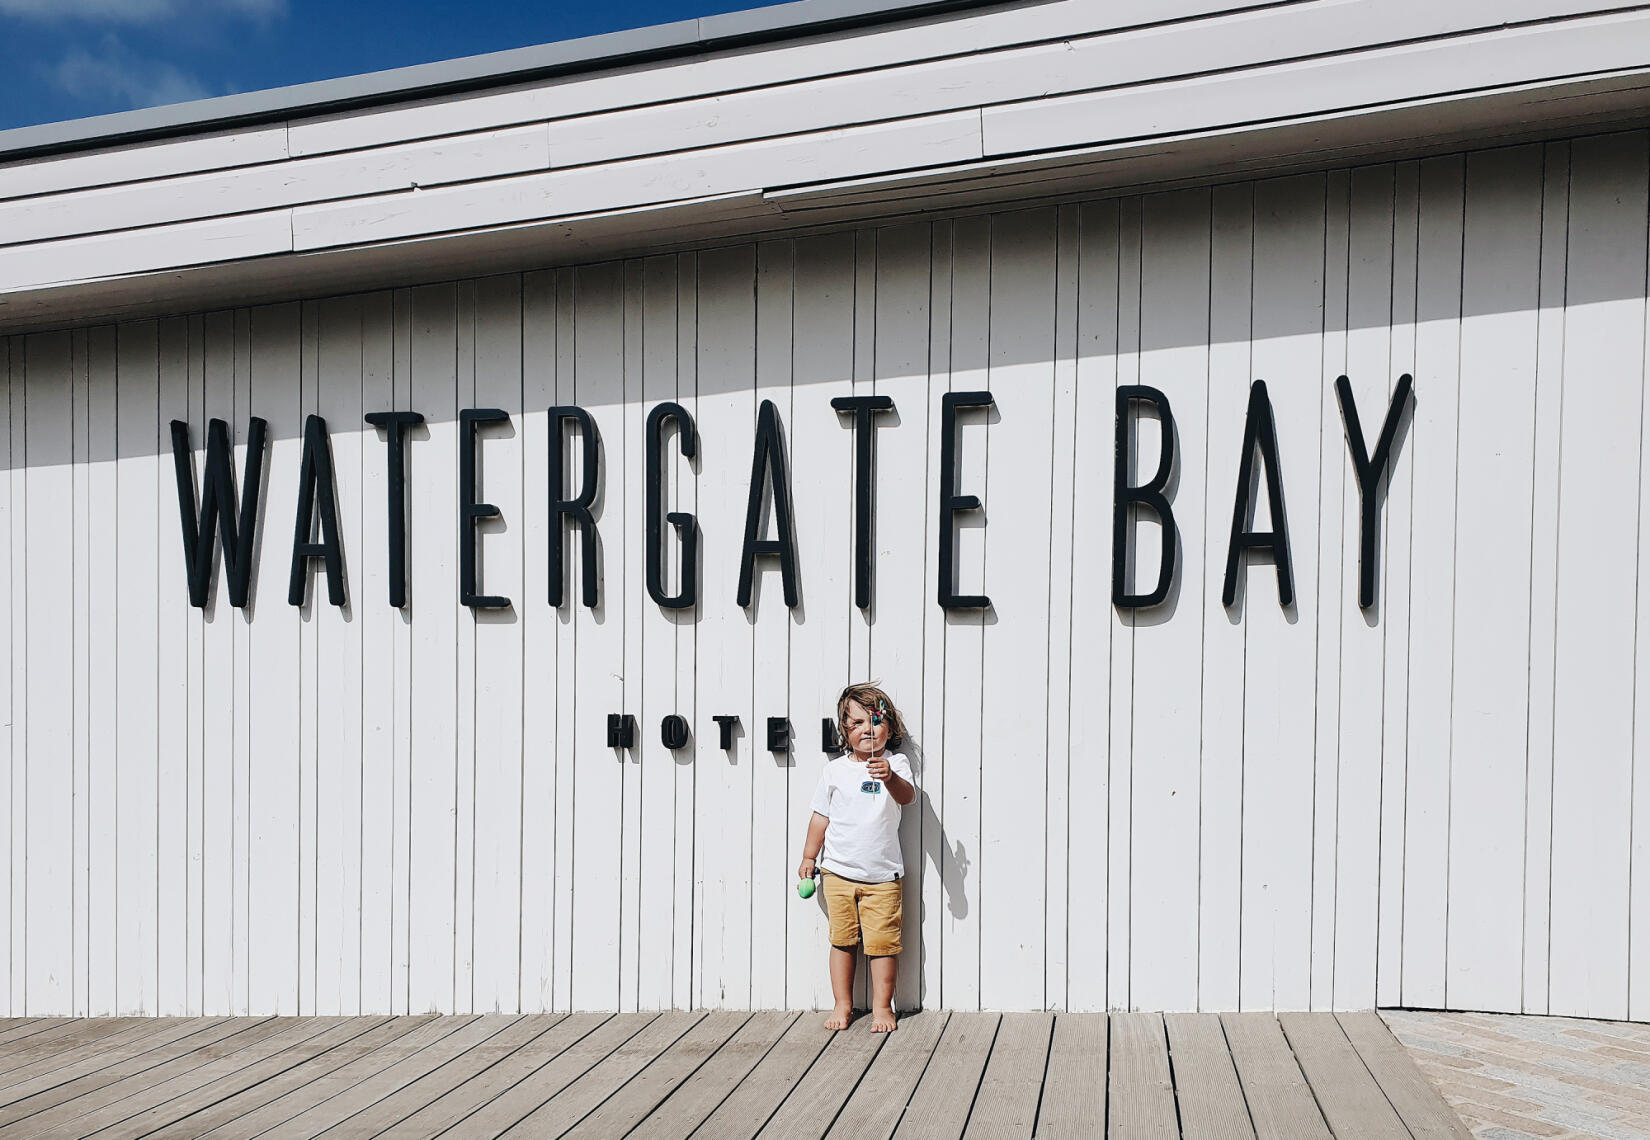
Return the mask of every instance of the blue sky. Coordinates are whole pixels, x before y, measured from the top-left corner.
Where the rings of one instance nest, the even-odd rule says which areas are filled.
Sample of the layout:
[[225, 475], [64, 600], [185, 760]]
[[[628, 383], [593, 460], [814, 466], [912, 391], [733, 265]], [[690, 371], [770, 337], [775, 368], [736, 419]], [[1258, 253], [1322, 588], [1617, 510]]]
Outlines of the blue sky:
[[474, 0], [468, 3], [439, 3], [434, 0], [105, 0], [0, 0], [0, 129], [49, 122], [373, 71], [766, 5], [777, 0], [610, 0], [602, 4], [567, 0]]

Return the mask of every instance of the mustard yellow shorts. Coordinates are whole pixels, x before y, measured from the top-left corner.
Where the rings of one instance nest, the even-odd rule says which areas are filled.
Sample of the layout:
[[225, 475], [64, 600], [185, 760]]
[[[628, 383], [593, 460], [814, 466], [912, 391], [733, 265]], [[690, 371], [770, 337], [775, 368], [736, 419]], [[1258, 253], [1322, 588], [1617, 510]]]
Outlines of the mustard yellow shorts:
[[837, 876], [823, 870], [823, 890], [829, 922], [829, 939], [833, 946], [848, 948], [863, 940], [865, 953], [869, 956], [898, 955], [901, 951], [902, 900], [903, 896], [902, 880], [880, 883], [865, 883]]

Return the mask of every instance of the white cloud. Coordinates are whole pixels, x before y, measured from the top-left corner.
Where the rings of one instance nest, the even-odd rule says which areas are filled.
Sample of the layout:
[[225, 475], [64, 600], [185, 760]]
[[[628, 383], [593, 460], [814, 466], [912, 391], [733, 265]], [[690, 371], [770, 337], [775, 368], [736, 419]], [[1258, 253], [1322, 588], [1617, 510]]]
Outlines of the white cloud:
[[201, 81], [171, 63], [137, 57], [112, 37], [107, 37], [96, 52], [80, 48], [70, 51], [51, 71], [57, 85], [72, 97], [94, 102], [116, 102], [132, 109], [206, 98], [213, 94]]
[[127, 109], [190, 101], [223, 94], [221, 79], [208, 86], [195, 72], [170, 60], [221, 50], [231, 37], [246, 31], [231, 26], [248, 20], [263, 24], [286, 15], [288, 0], [0, 0], [0, 26], [30, 22], [60, 45], [55, 63], [52, 49], [41, 50], [34, 70], [47, 82], [84, 105], [99, 111]]
[[187, 13], [191, 16], [209, 18], [214, 15], [227, 15], [266, 19], [284, 14], [287, 0], [0, 0], [0, 14], [42, 21], [77, 21], [139, 24], [177, 18]]

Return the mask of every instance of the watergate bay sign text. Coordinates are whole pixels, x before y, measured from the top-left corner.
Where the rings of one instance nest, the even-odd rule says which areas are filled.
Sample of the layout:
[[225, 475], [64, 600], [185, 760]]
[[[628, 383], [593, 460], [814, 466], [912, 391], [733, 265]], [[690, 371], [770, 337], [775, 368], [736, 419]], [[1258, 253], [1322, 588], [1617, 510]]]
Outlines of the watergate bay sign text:
[[[1169, 597], [1177, 567], [1176, 523], [1171, 492], [1177, 439], [1170, 400], [1156, 388], [1130, 384], [1116, 389], [1112, 602], [1121, 609], [1153, 608]], [[172, 420], [171, 431], [190, 602], [206, 607], [220, 550], [230, 604], [247, 606], [264, 465], [266, 422], [249, 419], [242, 476], [237, 489], [227, 423], [209, 421], [202, 484], [197, 492], [188, 424]], [[1235, 605], [1239, 574], [1246, 562], [1270, 563], [1275, 570], [1280, 605], [1292, 605], [1294, 584], [1272, 406], [1263, 380], [1251, 384], [1224, 571], [1223, 601]], [[604, 477], [595, 421], [583, 407], [552, 406], [548, 482], [549, 603], [564, 605], [564, 539], [578, 531], [580, 602], [593, 609], [599, 601], [595, 506]], [[671, 434], [682, 457], [697, 455], [694, 417], [680, 404], [666, 401], [651, 408], [646, 423], [646, 589], [653, 602], [671, 610], [697, 606], [697, 520], [689, 513], [666, 511], [665, 450]], [[755, 430], [736, 602], [749, 607], [759, 559], [777, 561], [786, 606], [797, 605], [799, 575], [788, 466], [778, 410], [771, 401], [762, 401]], [[330, 605], [347, 604], [328, 426], [313, 414], [305, 421], [287, 600], [296, 607], [305, 603], [315, 562], [322, 564]], [[1374, 606], [1382, 486], [1389, 473], [1413, 382], [1405, 373], [1394, 388], [1374, 449], [1368, 447], [1347, 376], [1334, 384], [1360, 498], [1360, 607]], [[971, 429], [969, 415], [997, 406], [989, 390], [941, 395], [937, 602], [948, 611], [990, 608], [989, 594], [959, 594], [956, 573], [957, 515], [986, 508], [979, 496], [958, 489], [959, 433]], [[478, 521], [501, 513], [480, 497], [476, 460], [488, 426], [509, 422], [504, 410], [477, 408], [460, 411], [457, 466], [460, 604], [477, 609], [507, 608], [512, 599], [485, 593], [477, 574]], [[891, 397], [873, 395], [836, 398], [830, 402], [854, 437], [855, 600], [862, 609], [874, 603], [872, 531], [875, 508], [875, 457], [877, 417], [894, 409]], [[407, 459], [411, 429], [425, 420], [417, 411], [385, 411], [364, 417], [385, 436], [388, 480], [388, 603], [406, 606]], [[1130, 585], [1130, 571], [1141, 516], [1161, 529], [1159, 566], [1149, 591]], [[1138, 436], [1155, 426], [1159, 438], [1157, 470], [1141, 482], [1135, 473]], [[674, 594], [665, 586], [667, 526], [682, 567]], [[1253, 529], [1260, 494], [1266, 495], [1270, 530]], [[773, 537], [763, 537], [764, 506], [771, 502]]]

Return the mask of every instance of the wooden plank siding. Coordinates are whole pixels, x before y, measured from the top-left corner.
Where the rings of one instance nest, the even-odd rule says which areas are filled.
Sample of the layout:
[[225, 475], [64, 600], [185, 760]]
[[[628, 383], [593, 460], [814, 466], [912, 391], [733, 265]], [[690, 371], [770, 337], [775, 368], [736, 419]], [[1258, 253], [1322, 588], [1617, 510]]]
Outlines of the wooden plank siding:
[[[1217, 187], [852, 229], [679, 254], [0, 340], [9, 418], [4, 570], [12, 716], [3, 818], [13, 897], [1, 936], [4, 1014], [213, 1016], [813, 1008], [828, 1000], [821, 903], [796, 899], [788, 883], [821, 759], [816, 733], [841, 683], [878, 675], [907, 712], [923, 795], [905, 814], [906, 947], [897, 1004], [966, 1011], [1363, 1009], [1393, 1003], [1641, 1018], [1646, 894], [1628, 871], [1644, 855], [1634, 614], [1641, 614], [1643, 380], [1650, 140], [1625, 133]], [[199, 477], [209, 416], [230, 420], [239, 483], [251, 414], [271, 425], [252, 606], [188, 609], [167, 423], [188, 418]], [[1109, 605], [1117, 384], [1147, 383], [1169, 396], [1177, 425], [1178, 592], [1169, 608], [1130, 615]], [[1240, 606], [1220, 597], [1249, 382], [1266, 381], [1276, 423], [1297, 600], [1282, 609], [1271, 564], [1248, 564]], [[698, 456], [666, 459], [669, 502], [699, 518], [699, 609], [665, 612], [646, 597], [642, 426], [652, 405], [673, 397], [698, 418]], [[734, 601], [758, 401], [778, 406], [794, 494], [802, 605], [788, 612], [770, 559], [749, 612]], [[550, 432], [564, 430], [575, 485], [583, 440], [547, 421], [554, 403], [587, 406], [599, 427], [601, 606], [579, 604], [580, 539], [568, 532], [566, 599], [547, 600]], [[285, 601], [304, 415], [328, 417], [349, 586], [349, 608], [331, 608], [318, 570], [302, 609]], [[1332, 381], [1346, 370], [1372, 446], [1400, 370], [1416, 377], [1383, 516], [1377, 607], [1358, 610], [1358, 495]], [[937, 606], [940, 394], [987, 388], [997, 408], [960, 419], [958, 493], [982, 496], [985, 524], [958, 527], [958, 587], [993, 597], [993, 611], [946, 614]], [[483, 587], [513, 604], [475, 616], [458, 602], [456, 412], [478, 404], [508, 410], [510, 426], [480, 432], [481, 499], [502, 509], [481, 537]], [[877, 392], [897, 403], [877, 427], [876, 605], [853, 605], [853, 438], [829, 398]], [[409, 437], [409, 610], [387, 607], [385, 443], [360, 414], [397, 407], [428, 417]], [[806, 1070], [819, 1050], [799, 1022], [773, 1055]], [[1137, 525], [1136, 585], [1156, 567], [1156, 525]], [[690, 720], [691, 744], [673, 753], [657, 735], [666, 712]], [[607, 748], [606, 717], [636, 715], [637, 747]], [[1158, 432], [1143, 421], [1134, 479], [1155, 467]], [[766, 748], [767, 717], [791, 720], [791, 751]], [[939, 1044], [974, 1056], [960, 1023]], [[712, 717], [742, 722], [726, 752]], [[917, 1074], [914, 1104], [945, 1112]]]
[[[490, 227], [532, 225], [632, 211], [632, 229], [662, 207], [727, 202], [746, 220], [808, 208], [811, 189], [925, 170], [924, 178], [974, 177], [982, 164], [1047, 163], [1047, 152], [1153, 144], [1242, 128], [1256, 147], [1255, 125], [1372, 114], [1428, 100], [1445, 107], [1493, 94], [1561, 86], [1650, 69], [1650, 5], [1614, 6], [1594, 0], [1299, 0], [1283, 4], [1215, 0], [1106, 4], [1060, 0], [1030, 8], [1008, 6], [907, 20], [844, 37], [803, 38], [504, 86], [460, 98], [422, 98], [228, 131], [0, 163], [0, 319], [11, 319], [3, 294], [310, 251], [356, 249]], [[1502, 113], [1501, 130], [1522, 129], [1526, 118]], [[1266, 162], [1294, 153], [1288, 143]]]

